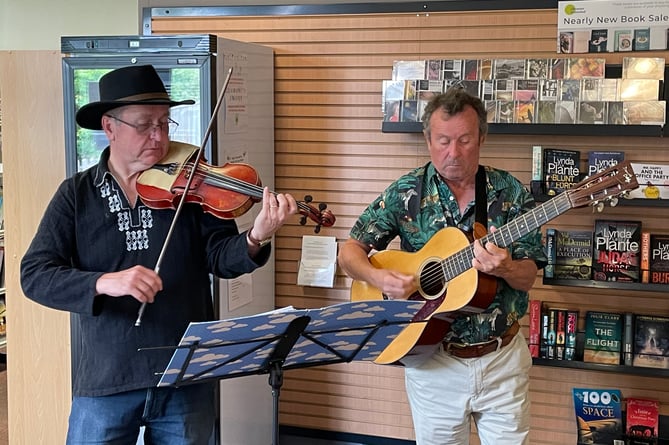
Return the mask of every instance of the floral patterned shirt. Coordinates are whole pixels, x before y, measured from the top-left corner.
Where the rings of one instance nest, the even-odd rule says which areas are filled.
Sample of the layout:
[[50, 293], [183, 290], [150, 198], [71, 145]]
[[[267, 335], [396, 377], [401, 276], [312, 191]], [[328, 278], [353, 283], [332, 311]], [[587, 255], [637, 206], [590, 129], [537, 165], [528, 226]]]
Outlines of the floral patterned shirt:
[[[401, 249], [407, 252], [418, 252], [437, 232], [446, 227], [455, 227], [470, 233], [475, 221], [475, 202], [470, 202], [462, 215], [455, 198], [437, 172], [432, 163], [428, 162], [396, 180], [375, 200], [363, 212], [351, 230], [350, 236], [376, 250], [384, 250], [394, 238], [399, 237]], [[458, 316], [452, 324], [446, 339], [450, 341], [469, 343], [483, 342], [500, 335], [512, 324], [524, 315], [528, 306], [528, 292], [512, 289], [504, 280], [498, 280], [497, 291], [491, 304], [480, 313]], [[536, 206], [533, 197], [521, 183], [509, 173], [486, 166], [487, 188], [487, 208], [488, 228], [493, 227], [499, 228], [520, 215], [529, 211]], [[532, 258], [540, 269], [545, 265], [546, 260], [541, 241], [540, 231], [536, 229], [508, 245], [513, 259]]]

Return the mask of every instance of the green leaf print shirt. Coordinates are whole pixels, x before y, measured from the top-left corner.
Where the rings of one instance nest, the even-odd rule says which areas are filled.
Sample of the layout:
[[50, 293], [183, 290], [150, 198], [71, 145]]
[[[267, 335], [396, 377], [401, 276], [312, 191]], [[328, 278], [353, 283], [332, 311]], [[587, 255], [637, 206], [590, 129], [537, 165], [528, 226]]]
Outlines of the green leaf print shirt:
[[[446, 184], [441, 180], [432, 163], [428, 162], [396, 180], [374, 201], [363, 212], [351, 230], [350, 236], [376, 250], [385, 250], [392, 240], [398, 237], [402, 251], [413, 252], [420, 250], [436, 232], [445, 227], [456, 227], [468, 233], [474, 225], [475, 217], [474, 201], [469, 203], [464, 214], [460, 214], [459, 206]], [[525, 314], [528, 304], [528, 293], [511, 288], [505, 281], [500, 279], [497, 288], [497, 292], [490, 306], [481, 313], [457, 317], [445, 339], [451, 341], [469, 343], [483, 342], [502, 334], [508, 327]], [[533, 197], [521, 183], [509, 173], [486, 166], [488, 228], [493, 227], [499, 228], [520, 215], [534, 208], [535, 204]], [[541, 269], [547, 261], [542, 247], [540, 230], [536, 229], [508, 246], [513, 259], [532, 258]]]

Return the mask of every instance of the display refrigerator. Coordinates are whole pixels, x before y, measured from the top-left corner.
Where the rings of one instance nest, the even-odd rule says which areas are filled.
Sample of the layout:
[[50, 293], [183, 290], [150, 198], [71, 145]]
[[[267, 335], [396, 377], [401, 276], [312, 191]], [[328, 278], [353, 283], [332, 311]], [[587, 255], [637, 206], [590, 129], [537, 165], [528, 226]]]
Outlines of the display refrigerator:
[[[74, 119], [79, 107], [99, 99], [98, 82], [101, 76], [112, 70], [123, 66], [149, 64], [154, 65], [172, 100], [194, 99], [196, 103], [171, 108], [171, 118], [179, 124], [171, 139], [201, 147], [211, 119], [211, 132], [204, 147], [204, 162], [217, 166], [230, 162], [248, 162], [258, 173], [263, 185], [274, 187], [274, 129], [273, 52], [270, 47], [206, 35], [76, 36], [63, 36], [61, 40], [66, 157], [66, 174], [70, 176], [97, 164], [101, 152], [108, 144], [104, 132], [79, 128]], [[262, 443], [271, 437], [272, 421], [272, 395], [265, 376], [252, 376], [242, 379], [220, 380], [220, 427], [226, 433], [215, 437], [215, 444]], [[212, 279], [215, 307], [220, 318], [246, 316], [274, 309], [274, 256], [273, 252], [267, 265], [246, 276], [233, 280]], [[255, 205], [247, 212], [235, 219], [240, 231], [248, 230], [261, 206]], [[71, 331], [73, 358], [77, 353], [77, 331]], [[213, 120], [212, 116], [219, 96], [223, 99]], [[226, 80], [230, 80], [224, 95], [220, 94]]]

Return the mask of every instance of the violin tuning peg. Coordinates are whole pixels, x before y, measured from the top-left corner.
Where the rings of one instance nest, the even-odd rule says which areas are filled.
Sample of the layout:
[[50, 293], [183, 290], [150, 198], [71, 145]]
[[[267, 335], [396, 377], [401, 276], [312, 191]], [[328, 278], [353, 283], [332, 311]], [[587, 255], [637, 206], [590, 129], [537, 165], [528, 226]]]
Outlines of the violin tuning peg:
[[321, 225], [319, 224], [315, 226], [314, 231], [317, 235], [319, 233], [321, 229]]
[[300, 225], [305, 225], [307, 221], [307, 220], [306, 216], [302, 216], [299, 221]]
[[310, 195], [305, 195], [304, 200], [306, 203], [310, 203], [313, 199], [314, 198]]
[[327, 204], [325, 203], [320, 203], [318, 207], [320, 211], [322, 211], [326, 209], [327, 208]]

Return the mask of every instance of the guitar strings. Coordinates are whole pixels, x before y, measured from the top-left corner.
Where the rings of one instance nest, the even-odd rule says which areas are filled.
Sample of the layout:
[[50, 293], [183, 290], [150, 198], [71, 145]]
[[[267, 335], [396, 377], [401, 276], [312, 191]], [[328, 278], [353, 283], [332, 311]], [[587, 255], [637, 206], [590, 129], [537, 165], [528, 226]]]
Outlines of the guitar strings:
[[[496, 230], [479, 239], [484, 244], [491, 242], [500, 247], [505, 247], [515, 240], [571, 208], [568, 194], [562, 194], [534, 209]], [[425, 279], [418, 279], [422, 288], [433, 288], [439, 284], [446, 283], [472, 268], [471, 263], [474, 257], [474, 243], [471, 244], [445, 259], [440, 261], [441, 267], [432, 269], [424, 275]], [[528, 226], [528, 221], [534, 218], [533, 227]], [[552, 206], [554, 212], [544, 212]], [[511, 232], [514, 226], [516, 232]], [[518, 222], [523, 222], [521, 227]]]

